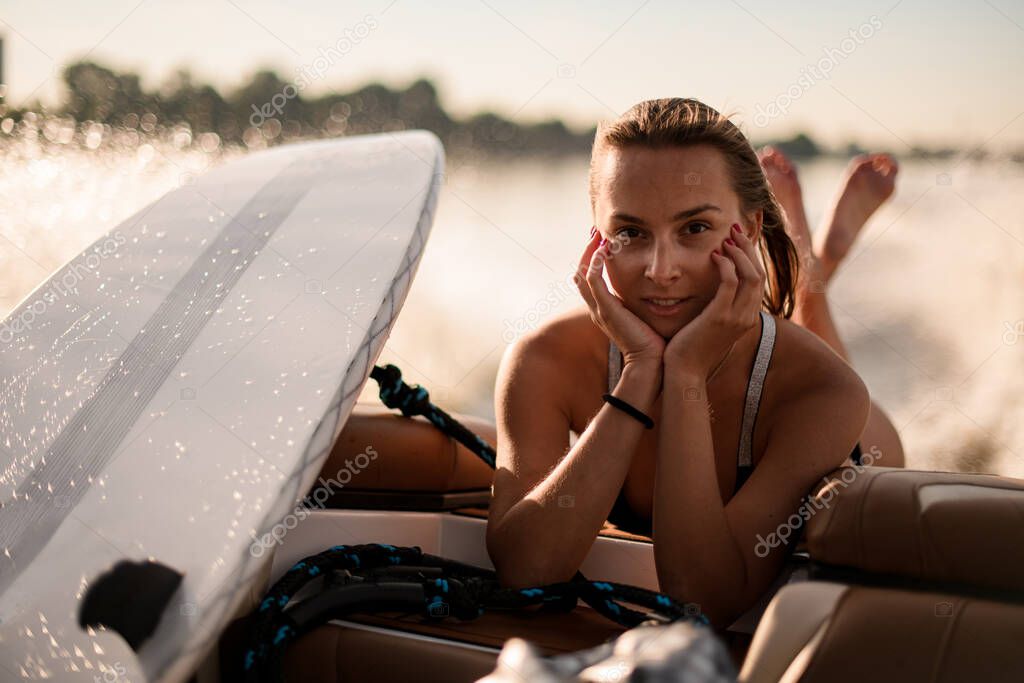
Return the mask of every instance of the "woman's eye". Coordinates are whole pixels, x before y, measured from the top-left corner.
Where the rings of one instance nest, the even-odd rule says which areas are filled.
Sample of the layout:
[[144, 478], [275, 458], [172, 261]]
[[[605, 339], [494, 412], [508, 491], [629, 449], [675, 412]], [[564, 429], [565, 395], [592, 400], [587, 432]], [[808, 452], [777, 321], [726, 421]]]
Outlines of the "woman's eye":
[[[688, 234], [700, 234], [700, 232], [706, 231], [712, 229], [707, 224], [701, 223], [691, 223], [684, 229], [688, 231], [687, 235]], [[704, 229], [697, 232], [692, 232], [690, 231], [695, 228], [702, 228]]]
[[616, 231], [616, 236], [624, 237], [632, 239], [638, 236], [639, 232], [637, 228], [633, 227], [623, 227]]

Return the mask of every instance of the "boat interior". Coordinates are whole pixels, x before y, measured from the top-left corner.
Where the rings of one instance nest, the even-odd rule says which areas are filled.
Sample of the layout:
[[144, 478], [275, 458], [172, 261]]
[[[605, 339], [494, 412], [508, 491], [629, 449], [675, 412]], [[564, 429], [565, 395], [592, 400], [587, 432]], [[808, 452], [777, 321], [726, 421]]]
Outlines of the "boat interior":
[[[1001, 681], [1024, 667], [1024, 525], [1024, 481], [999, 476], [863, 467], [837, 470], [809, 495], [818, 504], [778, 581], [754, 608], [718, 635], [726, 645], [742, 682]], [[343, 458], [372, 446], [379, 455], [344, 484], [331, 487], [330, 496], [284, 536], [266, 565], [265, 574], [193, 679], [197, 683], [241, 679], [241, 652], [247, 620], [268, 588], [296, 562], [336, 544], [388, 543], [397, 546], [419, 546], [424, 552], [492, 569], [485, 545], [487, 505], [493, 471], [470, 451], [420, 417], [410, 419], [385, 408], [358, 404], [339, 436], [316, 489]], [[489, 612], [469, 621], [397, 612], [354, 613], [314, 628], [293, 643], [283, 658], [286, 681], [474, 681], [492, 672], [504, 641], [514, 636], [525, 638], [547, 655], [590, 649], [626, 630], [582, 603], [572, 612]], [[609, 524], [601, 531], [581, 569], [586, 577], [658, 590], [651, 539], [620, 531]], [[490, 443], [495, 443], [494, 424], [474, 416], [456, 415], [458, 420]]]

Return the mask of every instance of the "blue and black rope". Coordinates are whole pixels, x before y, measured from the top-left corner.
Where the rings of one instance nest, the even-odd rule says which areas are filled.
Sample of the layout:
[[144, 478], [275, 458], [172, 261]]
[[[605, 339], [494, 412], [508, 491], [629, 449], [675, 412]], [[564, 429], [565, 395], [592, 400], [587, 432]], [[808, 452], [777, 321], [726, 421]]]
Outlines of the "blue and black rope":
[[393, 365], [389, 364], [384, 366], [375, 366], [369, 375], [379, 384], [379, 394], [382, 401], [389, 408], [401, 410], [402, 414], [407, 417], [422, 415], [444, 433], [454, 438], [475, 454], [493, 469], [496, 463], [496, 456], [494, 448], [443, 410], [430, 402], [428, 390], [417, 384], [411, 386], [402, 380], [400, 369]]
[[[629, 629], [656, 614], [666, 620], [690, 619], [703, 624], [708, 624], [705, 616], [663, 594], [618, 583], [580, 579], [541, 587], [514, 589], [501, 587], [493, 571], [423, 553], [418, 547], [398, 547], [385, 544], [367, 544], [352, 546], [339, 545], [298, 562], [273, 586], [257, 609], [250, 628], [249, 644], [244, 653], [243, 668], [248, 682], [281, 680], [280, 658], [288, 645], [316, 624], [303, 623], [291, 618], [294, 609], [287, 609], [297, 593], [308, 584], [337, 570], [346, 570], [352, 574], [397, 566], [442, 569], [442, 576], [421, 577], [423, 601], [421, 608], [426, 616], [436, 618], [455, 617], [462, 620], [473, 619], [490, 609], [520, 609], [527, 606], [566, 603], [573, 605], [581, 599], [602, 615]], [[623, 602], [649, 609], [649, 614], [630, 609]]]

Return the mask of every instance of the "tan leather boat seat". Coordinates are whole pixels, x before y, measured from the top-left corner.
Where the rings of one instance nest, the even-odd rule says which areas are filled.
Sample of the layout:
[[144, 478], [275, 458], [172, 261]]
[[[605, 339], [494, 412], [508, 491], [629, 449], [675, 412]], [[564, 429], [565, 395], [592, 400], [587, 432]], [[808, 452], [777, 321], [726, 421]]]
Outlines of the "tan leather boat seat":
[[[428, 492], [438, 494], [472, 490], [489, 491], [493, 477], [493, 470], [468, 449], [451, 437], [446, 435], [421, 416], [408, 418], [383, 406], [357, 404], [342, 430], [321, 472], [321, 479], [325, 481], [334, 478], [341, 486], [335, 487], [346, 491]], [[461, 423], [492, 445], [496, 443], [496, 431], [493, 422], [476, 416], [452, 414]]]
[[968, 586], [1020, 594], [1024, 589], [1024, 481], [998, 476], [906, 470], [891, 468], [871, 467], [857, 469], [843, 468], [830, 475], [830, 482], [817, 488], [811, 500], [816, 513], [807, 521], [806, 548], [815, 562], [919, 581], [939, 582], [953, 587]]
[[528, 639], [548, 654], [561, 654], [596, 646], [625, 630], [588, 608], [582, 606], [570, 613], [538, 613], [534, 610], [489, 612], [474, 620], [463, 622], [453, 619], [431, 621], [422, 616], [387, 613], [352, 616], [353, 625], [331, 623], [320, 626], [302, 637], [289, 648], [284, 659], [285, 680], [306, 683], [338, 683], [354, 681], [399, 682], [472, 682], [492, 672], [504, 641], [514, 636]]
[[851, 586], [822, 582], [802, 582], [786, 586], [773, 598], [756, 632], [740, 674], [741, 683], [878, 683], [918, 681], [983, 683], [1018, 679], [1024, 670], [1024, 650], [1019, 643], [1024, 631], [1024, 605], [998, 602], [946, 594]]

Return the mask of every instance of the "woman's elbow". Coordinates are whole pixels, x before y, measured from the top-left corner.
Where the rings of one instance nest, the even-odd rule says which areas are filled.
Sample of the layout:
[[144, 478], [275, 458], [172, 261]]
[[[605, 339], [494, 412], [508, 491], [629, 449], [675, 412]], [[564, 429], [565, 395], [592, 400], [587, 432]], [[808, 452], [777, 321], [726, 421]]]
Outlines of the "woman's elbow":
[[496, 554], [492, 552], [491, 557], [499, 583], [504, 587], [514, 589], [544, 586], [569, 581], [576, 571], [554, 566], [550, 559], [534, 557], [529, 553], [516, 552], [501, 554]]
[[557, 566], [555, 559], [550, 553], [541, 552], [535, 545], [522, 543], [501, 534], [499, 530], [488, 528], [487, 539], [487, 550], [496, 572], [499, 583], [505, 588], [524, 588], [548, 585], [570, 580], [575, 573], [575, 569]]

